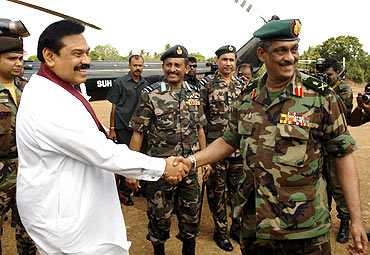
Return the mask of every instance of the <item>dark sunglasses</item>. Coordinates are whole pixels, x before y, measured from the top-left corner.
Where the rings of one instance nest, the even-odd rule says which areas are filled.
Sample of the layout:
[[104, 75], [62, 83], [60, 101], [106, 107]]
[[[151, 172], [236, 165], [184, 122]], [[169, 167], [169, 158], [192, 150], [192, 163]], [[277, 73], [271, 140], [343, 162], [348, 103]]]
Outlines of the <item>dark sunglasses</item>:
[[193, 64], [188, 66], [191, 68], [197, 68], [197, 64]]

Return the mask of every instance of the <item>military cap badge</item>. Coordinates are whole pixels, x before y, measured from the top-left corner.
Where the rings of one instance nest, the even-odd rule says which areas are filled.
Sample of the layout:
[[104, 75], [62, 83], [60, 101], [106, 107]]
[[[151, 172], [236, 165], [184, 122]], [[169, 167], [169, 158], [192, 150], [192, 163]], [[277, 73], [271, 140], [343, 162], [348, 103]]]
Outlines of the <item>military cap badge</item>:
[[182, 55], [183, 52], [180, 46], [178, 46], [177, 49], [176, 53], [179, 55]]
[[300, 20], [296, 19], [297, 20], [293, 20], [292, 29], [292, 33], [293, 37], [298, 37], [300, 33], [301, 29], [301, 24]]
[[233, 46], [231, 45], [229, 45], [228, 50], [231, 52], [235, 51], [234, 50]]

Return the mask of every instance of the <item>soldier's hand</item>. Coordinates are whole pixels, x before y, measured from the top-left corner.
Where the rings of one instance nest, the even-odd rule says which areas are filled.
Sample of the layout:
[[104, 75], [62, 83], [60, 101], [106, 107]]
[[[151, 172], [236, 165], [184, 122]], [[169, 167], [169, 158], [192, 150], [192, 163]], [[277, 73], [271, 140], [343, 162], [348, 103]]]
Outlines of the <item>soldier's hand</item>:
[[176, 157], [173, 162], [173, 166], [177, 166], [177, 164], [181, 163], [185, 165], [187, 170], [189, 171], [185, 172], [188, 174], [189, 172], [192, 168], [192, 163], [190, 159], [189, 158], [185, 158], [181, 156], [177, 157]]
[[116, 137], [117, 139], [116, 134], [114, 129], [111, 129], [109, 133], [109, 137], [108, 135], [109, 139], [110, 139], [114, 141], [116, 141]]
[[357, 255], [364, 254], [368, 254], [368, 243], [367, 236], [362, 223], [355, 223], [351, 220], [351, 226], [350, 226], [352, 238], [353, 238], [353, 246], [349, 245], [347, 246], [347, 250], [348, 250], [350, 254]]
[[132, 191], [137, 192], [138, 192], [138, 189], [141, 188], [139, 181], [139, 180], [127, 178], [126, 176], [125, 180], [126, 186], [132, 190]]
[[[166, 165], [165, 170], [163, 174], [163, 177], [168, 181], [173, 184], [175, 184], [175, 183], [179, 182], [186, 176], [190, 169], [187, 166], [180, 162], [181, 163], [174, 164], [174, 161], [175, 157], [170, 157], [166, 159]], [[175, 180], [176, 177], [177, 181], [177, 182]]]
[[204, 165], [206, 166], [202, 166], [202, 171], [203, 181], [207, 181], [210, 174], [212, 170], [212, 169], [211, 165]]

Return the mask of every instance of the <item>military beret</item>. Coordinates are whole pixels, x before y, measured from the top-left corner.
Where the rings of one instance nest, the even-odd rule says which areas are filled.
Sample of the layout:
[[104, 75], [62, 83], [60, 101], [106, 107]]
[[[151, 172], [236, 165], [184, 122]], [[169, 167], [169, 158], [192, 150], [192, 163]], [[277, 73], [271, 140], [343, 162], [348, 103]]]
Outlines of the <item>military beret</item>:
[[163, 61], [167, 58], [188, 58], [188, 53], [187, 49], [183, 46], [179, 45], [175, 45], [164, 52], [161, 57], [160, 60]]
[[19, 53], [23, 53], [23, 41], [20, 37], [16, 37], [0, 36], [0, 55], [1, 53], [10, 52]]
[[227, 45], [220, 47], [215, 53], [217, 57], [219, 57], [224, 54], [227, 53], [235, 53], [236, 55], [236, 48], [234, 46], [230, 45]]
[[301, 28], [301, 23], [299, 19], [290, 19], [286, 20], [273, 20], [269, 22], [264, 25], [259, 29], [255, 31], [253, 35], [263, 41], [289, 41], [298, 40], [298, 38]]

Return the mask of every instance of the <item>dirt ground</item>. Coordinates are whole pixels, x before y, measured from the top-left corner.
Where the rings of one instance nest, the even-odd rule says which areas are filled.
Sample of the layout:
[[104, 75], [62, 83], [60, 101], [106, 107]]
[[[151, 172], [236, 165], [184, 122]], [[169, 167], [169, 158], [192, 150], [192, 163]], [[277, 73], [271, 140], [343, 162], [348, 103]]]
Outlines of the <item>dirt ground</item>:
[[[370, 125], [366, 124], [359, 127], [350, 127], [350, 131], [357, 143], [358, 149], [354, 154], [359, 174], [363, 215], [363, 219], [366, 229], [370, 230], [370, 181], [368, 175], [370, 159], [368, 158], [370, 149]], [[132, 243], [130, 250], [130, 254], [139, 255], [153, 254], [151, 243], [146, 240], [147, 228], [146, 205], [146, 200], [141, 197], [134, 197], [135, 206], [122, 206], [122, 209], [126, 223], [128, 238]], [[226, 252], [218, 248], [212, 239], [213, 233], [213, 222], [206, 199], [205, 199], [202, 213], [201, 224], [201, 232], [197, 239], [196, 254], [219, 255], [226, 254], [235, 255], [240, 254], [239, 244], [231, 240], [235, 249], [231, 252]], [[14, 229], [10, 227], [10, 222], [9, 220], [4, 223], [4, 234], [2, 239], [3, 255], [16, 255], [15, 241]], [[331, 213], [333, 226], [331, 230], [332, 250], [332, 254], [337, 255], [348, 254], [345, 248], [346, 244], [340, 244], [335, 241], [339, 226], [339, 222], [336, 216], [335, 205], [333, 205], [333, 209]], [[177, 231], [177, 222], [176, 217], [173, 217], [171, 237], [166, 243], [166, 254], [169, 255], [181, 254], [181, 242], [175, 238]], [[109, 116], [111, 105], [106, 101], [92, 102], [92, 104], [99, 118], [105, 126], [109, 126]], [[356, 96], [358, 92], [363, 92], [364, 86], [353, 84], [352, 87]]]

